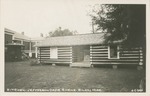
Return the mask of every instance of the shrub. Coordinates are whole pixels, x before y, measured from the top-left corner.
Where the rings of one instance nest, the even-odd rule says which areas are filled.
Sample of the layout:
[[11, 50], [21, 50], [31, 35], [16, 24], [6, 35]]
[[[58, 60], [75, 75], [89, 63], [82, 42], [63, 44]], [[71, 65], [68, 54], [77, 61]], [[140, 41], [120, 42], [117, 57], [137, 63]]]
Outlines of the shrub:
[[39, 60], [32, 60], [30, 63], [31, 66], [39, 65], [41, 64], [37, 61]]

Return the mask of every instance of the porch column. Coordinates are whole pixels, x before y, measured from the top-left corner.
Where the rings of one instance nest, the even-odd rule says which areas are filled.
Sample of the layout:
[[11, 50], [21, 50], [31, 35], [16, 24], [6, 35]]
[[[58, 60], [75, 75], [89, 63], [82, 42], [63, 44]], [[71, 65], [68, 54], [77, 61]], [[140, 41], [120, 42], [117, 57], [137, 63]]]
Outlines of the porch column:
[[[38, 55], [38, 47], [35, 47], [35, 56], [37, 59]], [[35, 42], [35, 46], [37, 43], [38, 42]]]
[[29, 43], [29, 56], [32, 57], [32, 53], [31, 46], [32, 48], [31, 40]]
[[21, 40], [21, 44], [23, 45], [23, 40]]
[[37, 47], [35, 47], [35, 48], [35, 55], [36, 59], [38, 57], [37, 54], [38, 56], [37, 52], [38, 54]]
[[39, 63], [41, 63], [41, 48], [38, 48], [39, 51], [38, 58]]

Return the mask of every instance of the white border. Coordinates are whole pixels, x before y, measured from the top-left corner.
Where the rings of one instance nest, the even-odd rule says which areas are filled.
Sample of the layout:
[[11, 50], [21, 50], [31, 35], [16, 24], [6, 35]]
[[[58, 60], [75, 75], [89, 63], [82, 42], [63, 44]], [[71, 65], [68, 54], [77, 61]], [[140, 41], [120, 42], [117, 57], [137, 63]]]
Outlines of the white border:
[[[150, 54], [149, 46], [150, 42], [150, 28], [148, 27], [150, 24], [150, 18], [149, 20], [150, 15], [149, 10], [150, 12], [150, 0], [94, 0], [104, 4], [146, 4], [146, 18], [147, 16], [146, 21], [147, 21], [146, 24], [147, 25], [146, 28], [146, 54], [147, 52], [146, 57], [147, 57], [146, 60], [146, 74], [147, 72], [146, 77], [146, 82], [147, 80], [146, 85], [147, 85], [146, 88], [146, 93], [130, 93], [132, 92], [128, 93], [129, 92], [125, 93], [119, 93], [121, 92], [117, 93], [118, 92], [112, 93], [113, 92], [107, 93], [54, 93], [56, 92], [52, 93], [41, 92], [39, 93], [31, 93], [23, 92], [25, 93], [18, 92], [20, 93], [16, 92], [11, 93], [7, 92], [7, 93], [3, 91], [4, 89], [4, 51], [3, 53], [4, 49], [4, 28], [5, 26], [3, 24], [4, 20], [3, 19], [3, 15], [2, 15], [4, 11], [3, 6], [3, 2], [6, 0], [0, 0], [0, 32], [1, 30], [0, 35], [0, 45], [1, 43], [0, 50], [1, 51], [0, 58], [1, 56], [0, 60], [1, 64], [0, 62], [0, 69], [1, 67], [0, 74], [1, 77], [0, 82], [1, 82], [0, 85], [0, 96], [44, 96], [42, 95], [47, 96], [52, 96], [50, 95], [57, 96], [61, 96], [59, 95], [66, 96], [80, 96], [78, 95], [85, 96], [150, 96], [150, 75], [148, 74], [150, 71], [149, 72], [150, 66], [150, 59], [148, 59]], [[35, 1], [36, 3], [36, 0]]]

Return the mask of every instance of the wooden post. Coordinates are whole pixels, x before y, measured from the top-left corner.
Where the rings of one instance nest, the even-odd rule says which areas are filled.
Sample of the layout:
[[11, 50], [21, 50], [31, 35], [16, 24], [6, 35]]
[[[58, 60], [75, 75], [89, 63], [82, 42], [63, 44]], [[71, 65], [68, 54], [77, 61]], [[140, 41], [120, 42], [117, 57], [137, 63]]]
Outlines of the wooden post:
[[35, 47], [35, 56], [37, 59], [38, 55], [37, 57], [38, 52], [37, 51], [37, 47]]
[[40, 53], [39, 51], [40, 60], [39, 60], [41, 64], [41, 48], [39, 46], [39, 49]]
[[32, 43], [31, 45], [32, 42], [30, 40], [29, 45], [29, 56], [32, 57]]

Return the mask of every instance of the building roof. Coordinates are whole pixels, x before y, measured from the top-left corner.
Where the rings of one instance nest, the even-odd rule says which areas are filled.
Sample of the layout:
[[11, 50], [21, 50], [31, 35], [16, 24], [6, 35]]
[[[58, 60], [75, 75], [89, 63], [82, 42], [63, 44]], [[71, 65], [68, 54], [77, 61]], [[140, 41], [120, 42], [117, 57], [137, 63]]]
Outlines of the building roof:
[[67, 46], [82, 45], [90, 45], [103, 44], [105, 39], [104, 38], [104, 34], [106, 33], [101, 32], [103, 33], [91, 34], [84, 34], [80, 35], [82, 34], [78, 35], [68, 36], [52, 37], [48, 38], [39, 43], [38, 42], [35, 46], [39, 47], [54, 46]]
[[19, 39], [24, 40], [30, 40], [30, 38], [29, 37], [24, 35], [20, 33], [15, 32], [14, 36], [14, 40], [19, 40], [17, 39], [21, 40]]
[[7, 28], [4, 29], [6, 35], [7, 34], [13, 35], [14, 33], [15, 32]]
[[19, 40], [17, 39], [21, 40], [19, 39], [24, 40], [30, 40], [30, 38], [29, 37], [15, 31], [11, 30], [7, 28], [5, 28], [5, 34], [7, 32], [8, 34], [8, 32], [13, 34], [14, 38], [14, 40]]
[[35, 37], [30, 39], [33, 41], [41, 41], [45, 39], [45, 37]]

